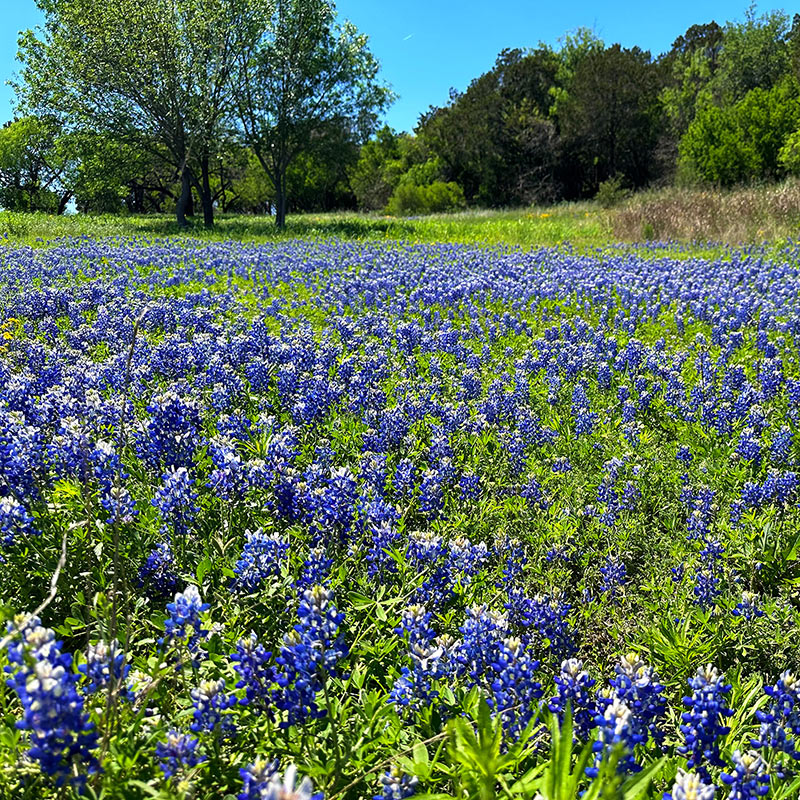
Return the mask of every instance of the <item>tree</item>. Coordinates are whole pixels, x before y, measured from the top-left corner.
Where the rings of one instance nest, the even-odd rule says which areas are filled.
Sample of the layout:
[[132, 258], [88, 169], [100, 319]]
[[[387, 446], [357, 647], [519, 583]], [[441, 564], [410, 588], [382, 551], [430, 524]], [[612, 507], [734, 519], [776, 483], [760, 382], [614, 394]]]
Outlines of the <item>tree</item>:
[[642, 186], [652, 177], [653, 154], [658, 138], [661, 111], [658, 96], [661, 89], [660, 69], [651, 59], [650, 54], [637, 48], [625, 49], [616, 44], [606, 49], [589, 53], [578, 65], [566, 101], [561, 104], [558, 119], [562, 136], [577, 161], [582, 164], [582, 193], [593, 193], [601, 182], [611, 177], [622, 175], [635, 186]]
[[405, 169], [401, 161], [401, 139], [406, 134], [398, 134], [386, 124], [368, 141], [361, 146], [357, 163], [351, 168], [349, 178], [359, 209], [371, 211], [381, 210], [385, 207], [401, 176]]
[[29, 30], [20, 39], [21, 78], [17, 90], [24, 108], [43, 109], [60, 117], [73, 130], [107, 133], [158, 158], [166, 159], [181, 187], [176, 206], [178, 223], [185, 226], [187, 206], [193, 186], [201, 199], [206, 226], [214, 224], [210, 168], [226, 117], [231, 111], [231, 70], [250, 24], [244, 0], [36, 0], [46, 16], [42, 39]]
[[276, 223], [279, 228], [285, 227], [288, 195], [287, 170], [298, 156], [309, 149], [332, 123], [347, 128], [356, 141], [364, 141], [374, 129], [377, 115], [392, 99], [389, 89], [377, 82], [378, 64], [367, 47], [367, 39], [350, 23], [336, 24], [334, 4], [328, 0], [274, 0], [270, 7], [263, 5], [260, 12], [250, 16], [257, 21], [250, 37], [251, 44], [241, 55], [232, 85], [236, 98], [243, 139], [255, 154], [274, 187], [276, 202]]
[[59, 124], [55, 119], [28, 116], [6, 124], [0, 131], [0, 206], [8, 210], [43, 211], [63, 213], [72, 195], [68, 177], [70, 166], [69, 151]]
[[786, 168], [791, 169], [790, 151], [792, 134], [800, 125], [800, 92], [793, 78], [787, 78], [770, 90], [755, 88], [735, 105], [722, 107], [711, 105], [698, 112], [680, 143], [680, 155], [683, 168], [702, 181], [724, 186], [728, 186], [754, 179], [776, 179]]
[[446, 107], [433, 109], [423, 117], [417, 130], [419, 136], [444, 165], [444, 178], [462, 185], [467, 200], [494, 206], [500, 206], [552, 199], [555, 192], [553, 177], [555, 130], [549, 115], [554, 98], [552, 91], [560, 65], [558, 57], [550, 48], [542, 45], [534, 50], [504, 50], [498, 56], [493, 69], [473, 81], [464, 93], [451, 92], [451, 103]]
[[683, 135], [694, 117], [700, 94], [709, 84], [715, 75], [719, 65], [724, 35], [724, 31], [715, 21], [704, 25], [693, 25], [681, 36], [674, 41], [671, 50], [662, 58], [662, 64], [667, 74], [667, 84], [663, 90], [661, 99], [669, 124], [674, 142]]
[[789, 44], [790, 28], [790, 19], [784, 12], [776, 11], [757, 17], [751, 5], [743, 23], [726, 23], [718, 67], [711, 85], [711, 100], [719, 105], [730, 105], [740, 100], [751, 90], [757, 88], [768, 90], [777, 85], [791, 70], [791, 60]]

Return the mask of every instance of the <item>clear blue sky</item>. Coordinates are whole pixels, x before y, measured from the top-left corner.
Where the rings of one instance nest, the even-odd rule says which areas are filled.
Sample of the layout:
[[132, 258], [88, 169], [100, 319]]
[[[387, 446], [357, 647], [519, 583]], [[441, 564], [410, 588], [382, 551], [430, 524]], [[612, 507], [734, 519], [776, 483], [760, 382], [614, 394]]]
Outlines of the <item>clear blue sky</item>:
[[[584, 0], [462, 0], [448, 3], [441, 0], [406, 0], [397, 4], [384, 0], [339, 0], [337, 6], [340, 17], [349, 19], [370, 38], [371, 48], [382, 64], [382, 76], [400, 97], [386, 115], [386, 121], [398, 130], [412, 130], [420, 114], [430, 106], [446, 104], [451, 86], [462, 91], [471, 80], [491, 68], [501, 48], [532, 47], [543, 41], [553, 45], [567, 31], [583, 26], [590, 27], [608, 44], [618, 42], [627, 47], [637, 45], [656, 54], [668, 50], [673, 40], [693, 24], [743, 18], [747, 3], [740, 6], [721, 0], [674, 0], [660, 3], [605, 0], [601, 3]], [[15, 61], [17, 30], [34, 26], [42, 20], [33, 0], [0, 0], [0, 79], [0, 122], [11, 117], [12, 91], [3, 83], [16, 69]], [[770, 6], [760, 5], [759, 11], [771, 10]]]

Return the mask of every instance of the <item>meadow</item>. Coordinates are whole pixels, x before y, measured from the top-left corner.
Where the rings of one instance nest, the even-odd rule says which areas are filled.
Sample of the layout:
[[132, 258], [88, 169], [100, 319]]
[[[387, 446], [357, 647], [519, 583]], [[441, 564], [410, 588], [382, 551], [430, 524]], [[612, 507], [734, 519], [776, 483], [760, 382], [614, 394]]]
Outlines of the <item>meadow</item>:
[[419, 220], [302, 216], [282, 239], [257, 220], [222, 220], [213, 234], [170, 236], [164, 219], [51, 220], [6, 214], [0, 265], [0, 610], [7, 629], [0, 642], [0, 797], [22, 798], [392, 799], [744, 798], [798, 796], [800, 748], [800, 475], [800, 247], [792, 243], [738, 247], [665, 244], [609, 245], [614, 230], [590, 207], [496, 215], [487, 227], [478, 216]]

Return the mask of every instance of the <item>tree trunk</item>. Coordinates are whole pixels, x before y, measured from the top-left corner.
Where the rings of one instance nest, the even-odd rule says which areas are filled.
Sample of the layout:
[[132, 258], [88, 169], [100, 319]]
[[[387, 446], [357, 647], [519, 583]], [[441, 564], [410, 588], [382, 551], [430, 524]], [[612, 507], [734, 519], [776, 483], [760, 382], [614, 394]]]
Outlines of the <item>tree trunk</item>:
[[177, 224], [182, 228], [189, 227], [186, 218], [187, 213], [192, 213], [189, 209], [191, 201], [191, 178], [189, 168], [185, 167], [181, 176], [181, 192], [176, 205]]
[[213, 199], [210, 185], [209, 164], [208, 154], [204, 154], [201, 163], [201, 180], [200, 191], [204, 222], [205, 228], [212, 228], [214, 224]]
[[131, 194], [132, 200], [131, 212], [139, 214], [144, 213], [144, 186], [136, 181], [132, 186], [132, 190]]
[[66, 190], [61, 196], [59, 203], [57, 214], [59, 216], [63, 215], [66, 209], [66, 207], [73, 194], [71, 190]]
[[286, 221], [286, 211], [287, 201], [285, 187], [285, 174], [279, 176], [275, 182], [276, 198], [276, 218], [275, 223], [277, 228], [282, 231], [285, 227]]

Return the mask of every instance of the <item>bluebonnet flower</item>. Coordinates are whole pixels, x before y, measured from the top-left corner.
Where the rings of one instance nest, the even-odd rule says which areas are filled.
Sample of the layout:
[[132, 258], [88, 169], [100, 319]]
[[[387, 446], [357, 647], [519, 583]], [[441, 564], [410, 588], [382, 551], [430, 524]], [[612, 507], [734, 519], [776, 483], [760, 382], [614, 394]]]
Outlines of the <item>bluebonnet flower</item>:
[[553, 547], [545, 553], [545, 560], [550, 563], [555, 563], [560, 562], [565, 565], [569, 565], [572, 560], [572, 556], [567, 546], [559, 544]]
[[695, 580], [693, 588], [693, 593], [695, 598], [695, 602], [700, 608], [707, 609], [711, 609], [715, 605], [716, 599], [722, 592], [719, 586], [720, 581], [715, 572], [709, 569], [698, 569], [695, 573]]
[[262, 800], [268, 790], [273, 777], [278, 771], [279, 763], [277, 759], [270, 761], [259, 757], [251, 764], [239, 770], [244, 784], [242, 790], [237, 796], [237, 800]]
[[464, 474], [459, 481], [460, 496], [462, 500], [474, 500], [479, 498], [481, 491], [481, 483], [480, 476], [473, 474]]
[[663, 694], [664, 686], [659, 683], [655, 671], [633, 652], [621, 657], [619, 664], [615, 666], [615, 677], [609, 682], [614, 691], [614, 696], [625, 702], [631, 712], [631, 727], [641, 738], [642, 743], [647, 743], [651, 737], [657, 745], [661, 746], [664, 738], [664, 732], [661, 727], [666, 711], [666, 700]]
[[116, 641], [109, 644], [102, 641], [89, 645], [85, 663], [79, 665], [78, 669], [88, 680], [86, 691], [91, 693], [108, 686], [112, 679], [116, 685], [121, 687], [121, 695], [127, 699], [132, 699], [131, 695], [122, 685], [130, 670], [130, 665], [126, 663], [125, 654], [117, 646]]
[[545, 496], [540, 484], [535, 478], [531, 478], [523, 487], [520, 492], [520, 496], [525, 499], [532, 508], [536, 507], [545, 512], [550, 506], [550, 502]]
[[156, 598], [163, 599], [175, 594], [179, 585], [179, 579], [175, 571], [174, 557], [169, 542], [159, 543], [150, 554], [138, 572], [138, 577], [140, 585], [147, 588]]
[[676, 460], [681, 463], [688, 465], [693, 459], [693, 457], [690, 448], [687, 446], [683, 445], [678, 447], [676, 455]]
[[714, 800], [716, 788], [713, 784], [709, 784], [704, 781], [702, 776], [697, 773], [687, 772], [681, 768], [679, 768], [671, 791], [663, 794], [663, 800]]
[[288, 557], [289, 542], [281, 538], [277, 533], [267, 534], [261, 528], [254, 532], [246, 532], [245, 537], [246, 541], [240, 556], [235, 565], [233, 570], [236, 576], [231, 586], [238, 591], [253, 593], [258, 591], [269, 578], [276, 578], [280, 576], [282, 567]]
[[444, 500], [442, 480], [439, 471], [430, 469], [423, 472], [420, 488], [419, 504], [420, 510], [431, 518], [436, 519], [443, 509]]
[[621, 752], [616, 771], [623, 773], [641, 771], [641, 766], [635, 761], [634, 748], [644, 740], [642, 733], [637, 729], [631, 708], [616, 696], [612, 696], [596, 715], [597, 739], [592, 748], [595, 755], [595, 762], [593, 766], [586, 769], [587, 776], [595, 779], [599, 773], [599, 765], [606, 754], [619, 747]]
[[[773, 686], [764, 686], [764, 692], [772, 699], [767, 710], [756, 709], [756, 716], [760, 724], [758, 739], [751, 739], [751, 746], [757, 749], [771, 748], [795, 761], [800, 760], [800, 705], [800, 682], [792, 671], [785, 670]], [[775, 762], [776, 775], [782, 779], [792, 774], [793, 769], [780, 759]]]
[[440, 608], [453, 597], [453, 585], [451, 566], [447, 559], [448, 549], [439, 536], [430, 530], [411, 533], [406, 554], [407, 561], [420, 572], [424, 572], [427, 577], [414, 594], [413, 599], [425, 602], [433, 607]]
[[413, 463], [408, 459], [403, 459], [398, 463], [393, 480], [393, 485], [394, 489], [397, 493], [402, 495], [409, 494], [413, 489], [416, 477], [416, 469]]
[[157, 742], [156, 747], [156, 756], [159, 761], [159, 765], [166, 778], [176, 776], [184, 770], [192, 768], [205, 761], [206, 757], [198, 753], [199, 739], [183, 733], [176, 730], [170, 730], [165, 742]]
[[499, 642], [491, 666], [493, 674], [489, 680], [489, 692], [487, 700], [494, 714], [499, 717], [508, 736], [516, 739], [538, 712], [538, 701], [543, 695], [541, 683], [535, 679], [535, 674], [539, 667], [539, 661], [532, 658], [521, 639], [514, 637], [506, 637]]
[[418, 781], [418, 777], [409, 775], [394, 764], [390, 769], [384, 772], [380, 779], [381, 789], [380, 794], [373, 795], [373, 800], [405, 800], [415, 794]]
[[348, 533], [353, 522], [357, 493], [357, 484], [352, 474], [345, 468], [330, 469], [330, 473], [323, 481], [323, 485], [311, 492], [309, 509], [316, 525], [316, 529], [328, 533], [336, 529], [342, 538]]
[[0, 546], [7, 549], [19, 538], [23, 539], [38, 532], [34, 527], [34, 521], [23, 505], [10, 495], [6, 497], [0, 497]]
[[370, 577], [383, 576], [397, 571], [397, 564], [390, 551], [399, 543], [399, 536], [390, 521], [385, 521], [371, 526], [370, 546], [364, 555], [367, 562], [367, 572]]
[[742, 599], [731, 612], [734, 616], [741, 617], [750, 622], [754, 621], [757, 618], [765, 616], [765, 612], [757, 605], [757, 596], [753, 593], [744, 591], [742, 595]]
[[84, 708], [84, 702], [77, 690], [78, 677], [72, 670], [72, 655], [61, 652], [61, 642], [56, 641], [54, 632], [42, 626], [39, 618], [21, 614], [8, 624], [7, 653], [9, 663], [4, 669], [10, 677], [6, 682], [18, 695], [23, 711], [23, 717], [15, 724], [18, 729], [29, 732], [31, 746], [27, 753], [31, 759], [38, 761], [43, 772], [55, 779], [58, 786], [72, 780], [79, 788], [85, 783], [86, 773], [91, 774], [100, 769], [93, 751], [97, 744], [97, 734]]
[[152, 398], [147, 410], [149, 417], [136, 435], [137, 455], [152, 468], [190, 466], [192, 461], [194, 452], [201, 442], [200, 430], [202, 426], [200, 406], [195, 400], [180, 397], [175, 391], [168, 391]]
[[210, 608], [209, 603], [203, 603], [196, 585], [190, 585], [181, 593], [176, 593], [174, 600], [166, 606], [169, 615], [164, 623], [165, 631], [165, 636], [159, 640], [159, 644], [166, 647], [172, 646], [181, 649], [185, 648], [186, 653], [192, 657], [194, 662], [199, 651], [199, 643], [208, 636], [209, 631], [203, 627], [204, 622], [201, 615]]
[[219, 437], [209, 442], [209, 451], [215, 468], [209, 475], [207, 485], [221, 500], [230, 502], [236, 500], [245, 494], [249, 486], [248, 471], [241, 456], [237, 451], [232, 441]]
[[761, 446], [752, 429], [745, 429], [740, 436], [736, 446], [735, 452], [745, 460], [753, 462], [753, 464], [758, 465], [761, 458]]
[[314, 793], [311, 780], [306, 777], [297, 785], [297, 771], [295, 765], [290, 765], [282, 778], [277, 769], [277, 765], [270, 764], [260, 761], [241, 771], [244, 784], [244, 791], [237, 796], [237, 800], [323, 800], [323, 793]]
[[303, 564], [301, 573], [295, 583], [296, 588], [303, 589], [311, 588], [316, 585], [324, 585], [328, 582], [333, 563], [333, 559], [329, 558], [323, 546], [316, 546], [311, 548], [308, 555]]
[[190, 691], [194, 709], [193, 716], [193, 722], [190, 727], [194, 733], [213, 732], [219, 736], [228, 736], [234, 729], [234, 724], [230, 714], [223, 713], [236, 705], [236, 697], [224, 694], [225, 682], [222, 678], [215, 680], [202, 680], [197, 687]]
[[596, 683], [583, 668], [583, 663], [579, 660], [573, 658], [563, 661], [559, 672], [555, 677], [557, 695], [548, 701], [548, 709], [562, 719], [568, 703], [571, 707], [573, 718], [573, 732], [576, 739], [582, 741], [587, 741], [591, 732], [596, 725], [597, 705], [592, 689]]
[[759, 753], [753, 750], [744, 753], [738, 750], [733, 753], [734, 769], [732, 773], [722, 772], [720, 777], [723, 783], [730, 788], [728, 797], [732, 800], [751, 800], [755, 798], [765, 796], [769, 791], [770, 778], [767, 765]]
[[488, 557], [488, 549], [485, 541], [473, 545], [464, 537], [457, 537], [449, 543], [448, 563], [450, 568], [462, 585], [468, 585], [473, 577], [478, 573]]
[[730, 692], [731, 686], [724, 683], [724, 677], [711, 664], [698, 669], [696, 675], [689, 680], [689, 685], [692, 690], [692, 694], [683, 698], [683, 703], [689, 709], [682, 713], [680, 729], [684, 737], [685, 744], [678, 748], [679, 752], [687, 758], [687, 763], [690, 769], [694, 769], [706, 780], [710, 780], [707, 766], [725, 766], [719, 754], [719, 739], [730, 731], [723, 721], [734, 713], [727, 705], [726, 695]]
[[798, 488], [800, 488], [800, 479], [796, 473], [792, 471], [782, 471], [770, 470], [761, 488], [763, 502], [770, 502], [785, 505], [793, 501], [797, 494]]
[[687, 523], [687, 539], [692, 540], [703, 540], [707, 538], [716, 508], [714, 503], [716, 494], [713, 490], [703, 486], [696, 492], [687, 491], [687, 499], [690, 509], [690, 513]]
[[195, 504], [198, 494], [193, 488], [195, 481], [191, 478], [188, 470], [184, 466], [167, 471], [162, 478], [163, 484], [156, 492], [152, 505], [159, 510], [164, 524], [163, 529], [165, 533], [171, 533], [177, 535], [184, 535], [188, 534], [199, 509]]
[[773, 463], [778, 464], [783, 464], [789, 461], [793, 444], [793, 434], [790, 428], [783, 426], [774, 436], [770, 448], [770, 458]]
[[402, 666], [400, 677], [396, 680], [390, 693], [389, 702], [396, 705], [400, 713], [409, 714], [430, 703], [438, 696], [438, 691], [433, 688], [432, 682], [443, 674], [442, 659], [448, 649], [439, 641], [430, 623], [431, 615], [422, 605], [412, 605], [402, 612], [400, 624], [395, 630], [396, 634], [407, 636], [411, 667]]
[[241, 639], [237, 644], [235, 651], [231, 656], [234, 667], [240, 678], [236, 685], [237, 689], [245, 689], [245, 697], [240, 701], [242, 705], [254, 705], [268, 711], [271, 697], [271, 689], [276, 673], [270, 663], [272, 653], [266, 650], [263, 645], [259, 643], [255, 633], [251, 632], [249, 636]]
[[298, 612], [299, 621], [291, 633], [286, 636], [276, 661], [280, 668], [277, 674], [278, 689], [275, 694], [275, 705], [287, 713], [287, 719], [280, 722], [280, 727], [289, 727], [310, 718], [322, 718], [326, 712], [318, 708], [315, 697], [323, 688], [322, 682], [335, 671], [338, 662], [349, 654], [339, 627], [344, 620], [344, 614], [337, 611], [331, 592], [320, 585], [303, 592]]
[[696, 567], [693, 591], [695, 602], [699, 607], [707, 610], [713, 608], [717, 599], [722, 593], [721, 587], [722, 561], [724, 549], [717, 540], [708, 539], [700, 553], [700, 559]]
[[591, 435], [598, 421], [598, 414], [590, 410], [588, 399], [585, 389], [581, 384], [577, 384], [573, 392], [572, 399], [572, 413], [575, 424], [575, 434], [576, 438], [587, 435]]
[[496, 661], [501, 641], [508, 633], [508, 616], [489, 609], [484, 606], [478, 605], [468, 609], [465, 621], [460, 630], [462, 638], [454, 654], [458, 674], [469, 678], [473, 686], [480, 682], [486, 674], [491, 674], [491, 665]]
[[555, 458], [551, 468], [553, 473], [566, 473], [572, 471], [572, 466], [568, 457], [566, 456], [560, 456]]
[[616, 600], [619, 589], [623, 588], [627, 583], [627, 569], [625, 564], [617, 558], [613, 558], [608, 556], [604, 566], [600, 567], [600, 572], [603, 578], [603, 582], [600, 587], [600, 591], [608, 594], [612, 600]]
[[110, 487], [108, 491], [101, 497], [101, 505], [109, 512], [109, 516], [105, 519], [106, 524], [131, 524], [139, 514], [138, 510], [135, 505], [135, 502], [127, 488], [120, 485], [115, 485]]
[[573, 654], [576, 649], [576, 631], [569, 621], [568, 617], [572, 607], [559, 595], [547, 596], [539, 594], [529, 597], [519, 589], [513, 588], [508, 591], [508, 602], [504, 604], [509, 613], [508, 619], [512, 624], [520, 626], [525, 633], [525, 637], [535, 649], [538, 655], [550, 654], [557, 659], [562, 659]]

